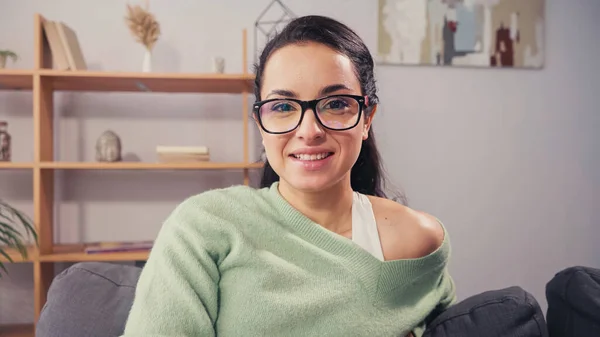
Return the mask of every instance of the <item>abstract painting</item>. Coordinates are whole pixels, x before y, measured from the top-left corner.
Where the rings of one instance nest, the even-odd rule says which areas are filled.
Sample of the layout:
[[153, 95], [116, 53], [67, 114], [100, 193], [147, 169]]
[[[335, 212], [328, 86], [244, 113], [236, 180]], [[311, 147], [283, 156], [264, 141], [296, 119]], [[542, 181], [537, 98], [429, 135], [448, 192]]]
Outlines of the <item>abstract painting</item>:
[[544, 40], [545, 0], [379, 0], [377, 59], [379, 64], [409, 65], [429, 65], [479, 67], [541, 68], [544, 64]]

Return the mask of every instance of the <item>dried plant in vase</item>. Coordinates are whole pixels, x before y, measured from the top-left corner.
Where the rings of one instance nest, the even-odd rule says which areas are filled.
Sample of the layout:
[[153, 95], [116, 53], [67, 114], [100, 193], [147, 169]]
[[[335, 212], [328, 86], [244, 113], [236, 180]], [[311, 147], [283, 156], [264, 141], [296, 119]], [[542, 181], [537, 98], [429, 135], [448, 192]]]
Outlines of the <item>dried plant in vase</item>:
[[131, 33], [137, 42], [143, 45], [145, 49], [143, 67], [143, 71], [147, 72], [151, 71], [151, 62], [152, 50], [160, 35], [160, 25], [153, 14], [149, 12], [147, 1], [144, 9], [141, 5], [127, 5], [128, 12], [125, 20]]
[[[31, 220], [23, 213], [0, 199], [0, 268], [6, 273], [8, 273], [2, 261], [3, 258], [10, 262], [14, 262], [13, 258], [8, 253], [8, 249], [15, 249], [24, 259], [28, 256], [26, 244], [24, 242], [24, 237], [22, 233], [16, 229], [18, 225], [24, 227], [26, 234], [32, 236], [37, 246], [38, 241], [38, 237]], [[0, 273], [0, 278], [2, 277], [2, 273]]]

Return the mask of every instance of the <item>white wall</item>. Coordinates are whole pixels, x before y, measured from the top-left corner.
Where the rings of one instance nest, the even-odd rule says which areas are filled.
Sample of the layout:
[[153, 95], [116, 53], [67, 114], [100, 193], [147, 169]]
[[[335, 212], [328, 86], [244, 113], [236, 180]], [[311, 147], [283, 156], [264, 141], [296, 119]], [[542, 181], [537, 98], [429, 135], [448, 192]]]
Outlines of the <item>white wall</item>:
[[[600, 199], [600, 127], [600, 72], [598, 68], [600, 3], [596, 0], [548, 1], [546, 35], [546, 68], [540, 71], [418, 67], [377, 67], [381, 104], [374, 126], [391, 180], [406, 190], [412, 206], [430, 212], [443, 220], [451, 235], [454, 250], [451, 268], [461, 298], [490, 289], [519, 285], [533, 293], [545, 310], [544, 286], [557, 270], [573, 265], [600, 266], [600, 228], [595, 207]], [[94, 143], [100, 133], [110, 127], [123, 137], [124, 151], [145, 160], [154, 160], [152, 150], [157, 143], [202, 143], [210, 146], [215, 160], [241, 160], [241, 101], [238, 96], [195, 95], [67, 93], [56, 96], [59, 160], [92, 160]], [[241, 182], [241, 174], [174, 172], [77, 172], [60, 172], [57, 242], [152, 238], [170, 209], [184, 197], [211, 187]], [[253, 57], [253, 22], [270, 0], [222, 1], [179, 0], [175, 2], [149, 1], [163, 28], [163, 35], [156, 46], [154, 70], [175, 72], [210, 71], [212, 56], [225, 55], [227, 71], [241, 72], [241, 29], [249, 29], [249, 63]], [[131, 38], [123, 22], [126, 1], [31, 0], [27, 2], [0, 0], [0, 48], [14, 48], [23, 58], [15, 67], [31, 68], [33, 64], [33, 16], [37, 11], [50, 19], [65, 21], [77, 31], [89, 68], [101, 70], [140, 71], [143, 53]], [[352, 0], [318, 1], [286, 0], [286, 4], [299, 15], [316, 13], [330, 15], [347, 23], [363, 36], [371, 50], [376, 50], [377, 26], [377, 2]], [[33, 318], [31, 265], [19, 265], [10, 267], [11, 277], [0, 281], [0, 322], [29, 322]], [[0, 93], [0, 117], [9, 121], [14, 140], [15, 160], [32, 160], [31, 93]], [[31, 174], [15, 171], [0, 171], [0, 196], [31, 213]], [[162, 191], [152, 194], [143, 189], [153, 187]]]

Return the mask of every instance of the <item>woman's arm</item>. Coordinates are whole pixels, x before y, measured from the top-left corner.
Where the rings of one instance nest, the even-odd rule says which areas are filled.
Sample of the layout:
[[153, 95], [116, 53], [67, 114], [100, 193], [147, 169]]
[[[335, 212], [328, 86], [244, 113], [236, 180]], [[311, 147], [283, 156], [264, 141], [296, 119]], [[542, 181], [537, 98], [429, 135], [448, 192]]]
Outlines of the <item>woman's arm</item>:
[[198, 208], [184, 202], [168, 217], [160, 231], [148, 260], [141, 274], [136, 288], [135, 297], [126, 325], [123, 337], [184, 336], [215, 336], [214, 325], [217, 318], [219, 271], [207, 244], [208, 238], [202, 236], [202, 231], [198, 229]]

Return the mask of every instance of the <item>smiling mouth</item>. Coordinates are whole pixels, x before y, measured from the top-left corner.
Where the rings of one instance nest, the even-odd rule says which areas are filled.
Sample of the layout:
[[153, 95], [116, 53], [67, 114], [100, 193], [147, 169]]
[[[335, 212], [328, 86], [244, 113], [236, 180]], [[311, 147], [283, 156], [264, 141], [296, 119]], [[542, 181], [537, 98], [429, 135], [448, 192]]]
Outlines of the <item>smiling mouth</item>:
[[306, 161], [315, 161], [324, 159], [334, 154], [332, 153], [334, 152], [323, 152], [325, 153], [311, 154], [292, 154], [289, 156], [299, 160]]

